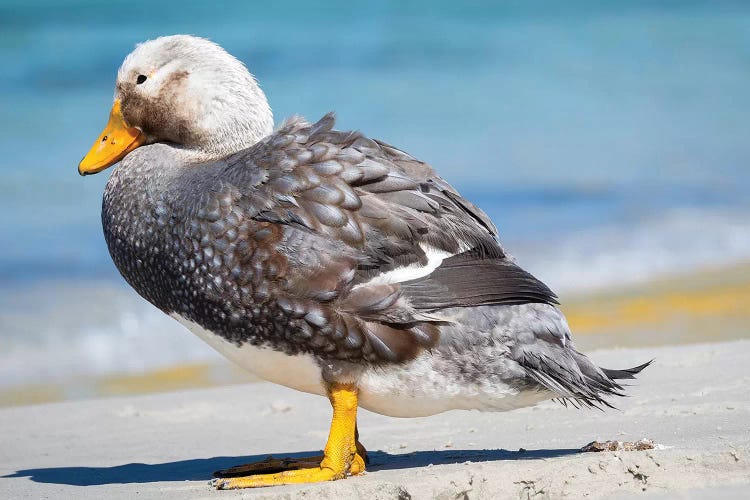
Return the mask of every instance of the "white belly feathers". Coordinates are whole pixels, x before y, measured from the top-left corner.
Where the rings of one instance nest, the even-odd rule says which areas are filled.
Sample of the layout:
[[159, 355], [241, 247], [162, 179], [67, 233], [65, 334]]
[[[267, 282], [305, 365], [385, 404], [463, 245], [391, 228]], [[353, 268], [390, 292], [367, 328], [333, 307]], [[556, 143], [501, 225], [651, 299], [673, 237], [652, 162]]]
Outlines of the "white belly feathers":
[[[550, 393], [543, 391], [530, 391], [520, 392], [504, 384], [488, 386], [462, 384], [434, 368], [430, 353], [424, 353], [413, 361], [401, 366], [376, 367], [365, 370], [356, 382], [360, 392], [360, 406], [376, 413], [397, 417], [410, 417], [427, 416], [457, 409], [489, 411], [506, 411], [532, 405], [551, 397]], [[239, 347], [174, 312], [171, 316], [227, 358], [262, 379], [304, 392], [326, 396], [320, 368], [312, 356], [305, 354], [290, 356], [270, 348], [253, 346], [248, 344]]]
[[171, 316], [224, 356], [244, 369], [265, 380], [304, 392], [322, 395], [326, 394], [322, 380], [320, 367], [310, 355], [303, 354], [291, 356], [267, 347], [259, 347], [248, 344], [238, 346], [226, 340], [220, 336], [185, 318], [173, 312]]

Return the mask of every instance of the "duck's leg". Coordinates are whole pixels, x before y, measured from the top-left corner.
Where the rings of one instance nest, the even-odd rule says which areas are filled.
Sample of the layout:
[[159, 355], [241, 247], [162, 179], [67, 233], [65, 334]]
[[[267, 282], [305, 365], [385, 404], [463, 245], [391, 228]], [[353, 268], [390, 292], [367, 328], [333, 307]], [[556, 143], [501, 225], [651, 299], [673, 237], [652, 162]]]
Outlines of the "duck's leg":
[[[290, 457], [281, 458], [277, 458], [270, 456], [263, 460], [246, 464], [235, 466], [217, 471], [212, 474], [216, 478], [226, 478], [262, 474], [268, 474], [291, 470], [318, 467], [324, 458], [323, 454], [315, 456], [294, 458]], [[369, 462], [367, 451], [363, 444], [359, 441], [359, 437], [357, 427], [355, 427], [355, 441], [357, 453], [350, 469], [350, 475], [357, 475], [365, 471], [366, 466]]]
[[[270, 456], [263, 460], [247, 464], [240, 465], [217, 471], [212, 474], [216, 478], [226, 478], [259, 474], [267, 474], [291, 470], [307, 468], [318, 467], [323, 459], [323, 455], [294, 458], [290, 457], [282, 458], [277, 458]], [[365, 466], [369, 464], [369, 459], [367, 455], [367, 450], [359, 440], [358, 427], [355, 425], [355, 441], [357, 454], [350, 470], [350, 475], [357, 475], [365, 471]]]
[[[333, 408], [333, 416], [329, 436], [322, 457], [314, 457], [302, 459], [284, 459], [280, 460], [270, 459], [246, 466], [240, 466], [223, 471], [233, 476], [246, 471], [251, 474], [237, 477], [222, 477], [215, 479], [213, 484], [219, 489], [247, 488], [298, 483], [318, 482], [341, 479], [351, 474], [358, 474], [365, 471], [365, 459], [358, 451], [356, 434], [357, 388], [350, 384], [331, 384], [328, 388], [328, 396]], [[283, 471], [269, 474], [258, 474], [258, 472], [277, 469], [280, 465]]]

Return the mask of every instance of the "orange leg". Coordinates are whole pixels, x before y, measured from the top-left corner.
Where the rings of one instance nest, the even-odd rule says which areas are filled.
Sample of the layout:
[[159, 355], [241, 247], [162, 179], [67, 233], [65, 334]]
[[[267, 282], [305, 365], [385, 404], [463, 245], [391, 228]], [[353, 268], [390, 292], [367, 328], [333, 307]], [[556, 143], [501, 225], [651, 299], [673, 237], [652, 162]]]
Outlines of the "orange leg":
[[[350, 384], [332, 384], [328, 389], [328, 396], [333, 408], [333, 416], [328, 439], [323, 456], [298, 459], [274, 459], [270, 457], [262, 462], [235, 467], [218, 472], [218, 476], [237, 476], [235, 477], [219, 477], [212, 482], [217, 489], [231, 489], [259, 487], [288, 484], [320, 482], [341, 479], [349, 475], [360, 474], [365, 471], [365, 450], [357, 440], [356, 417], [358, 396], [356, 387]], [[272, 473], [261, 473], [268, 471], [277, 471]]]

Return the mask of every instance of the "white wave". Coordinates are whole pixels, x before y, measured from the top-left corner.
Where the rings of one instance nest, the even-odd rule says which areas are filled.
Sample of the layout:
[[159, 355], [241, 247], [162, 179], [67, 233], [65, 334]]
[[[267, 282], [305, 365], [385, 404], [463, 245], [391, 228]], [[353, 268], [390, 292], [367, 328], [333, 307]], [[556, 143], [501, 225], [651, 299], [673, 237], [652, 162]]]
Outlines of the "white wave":
[[209, 347], [196, 338], [175, 321], [138, 297], [131, 290], [97, 283], [86, 287], [55, 285], [25, 290], [13, 297], [4, 297], [11, 307], [0, 311], [0, 320], [3, 325], [3, 347], [0, 351], [0, 386], [17, 385], [93, 374], [134, 373], [185, 363], [218, 360], [219, 356]]
[[664, 275], [681, 274], [703, 268], [726, 265], [750, 259], [750, 213], [735, 211], [723, 211], [709, 212], [690, 209], [671, 210], [653, 219], [626, 225], [591, 228], [547, 242], [537, 243], [532, 247], [519, 247], [519, 262], [554, 289], [564, 293], [589, 291], [642, 283]]

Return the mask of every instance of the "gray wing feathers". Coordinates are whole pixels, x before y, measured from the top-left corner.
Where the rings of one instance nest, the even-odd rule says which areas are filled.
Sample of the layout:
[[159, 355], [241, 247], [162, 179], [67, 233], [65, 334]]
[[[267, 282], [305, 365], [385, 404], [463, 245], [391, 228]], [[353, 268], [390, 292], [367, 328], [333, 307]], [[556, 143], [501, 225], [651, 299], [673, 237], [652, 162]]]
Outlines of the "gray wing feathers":
[[[298, 118], [288, 121], [276, 133], [252, 148], [229, 157], [221, 170], [221, 177], [240, 189], [239, 200], [255, 221], [285, 227], [274, 250], [290, 264], [281, 289], [274, 294], [284, 303], [292, 304], [289, 314], [299, 315], [307, 309], [318, 311], [303, 322], [303, 331], [294, 338], [322, 355], [351, 359], [359, 357], [371, 360], [404, 361], [437, 342], [439, 326], [420, 310], [482, 304], [555, 303], [554, 294], [540, 282], [508, 260], [496, 237], [496, 228], [484, 213], [464, 198], [424, 163], [390, 145], [367, 138], [358, 132], [333, 131], [334, 117], [330, 113], [313, 125]], [[453, 254], [472, 248], [472, 252], [446, 260], [428, 279], [389, 288], [366, 285], [373, 276], [404, 265], [428, 262], [422, 243]], [[316, 257], [303, 255], [315, 251]]]
[[468, 307], [482, 305], [505, 305], [531, 303], [557, 304], [556, 295], [543, 283], [507, 259], [501, 258], [484, 258], [475, 251], [468, 251], [444, 260], [436, 270], [423, 278], [403, 283], [402, 287], [404, 294], [416, 309], [439, 309], [449, 307]]

